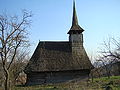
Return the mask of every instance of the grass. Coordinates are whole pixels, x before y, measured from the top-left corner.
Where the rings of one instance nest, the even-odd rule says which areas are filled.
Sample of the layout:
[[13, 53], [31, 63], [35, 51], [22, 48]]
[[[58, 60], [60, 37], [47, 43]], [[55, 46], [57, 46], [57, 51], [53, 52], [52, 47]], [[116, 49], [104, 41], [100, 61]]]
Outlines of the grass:
[[110, 79], [108, 77], [96, 78], [94, 79], [93, 83], [90, 83], [90, 85], [94, 87], [97, 86], [96, 88], [102, 88], [100, 89], [105, 88], [108, 86], [112, 87], [113, 89], [114, 90], [120, 90], [120, 76], [111, 76]]
[[[111, 76], [109, 80], [107, 77], [95, 78], [93, 82], [91, 80], [80, 82], [71, 82], [58, 84], [44, 85], [30, 86], [16, 86], [11, 89], [14, 90], [105, 90], [106, 87], [110, 87], [114, 90], [120, 90], [120, 76]], [[1, 88], [0, 90], [2, 90]]]

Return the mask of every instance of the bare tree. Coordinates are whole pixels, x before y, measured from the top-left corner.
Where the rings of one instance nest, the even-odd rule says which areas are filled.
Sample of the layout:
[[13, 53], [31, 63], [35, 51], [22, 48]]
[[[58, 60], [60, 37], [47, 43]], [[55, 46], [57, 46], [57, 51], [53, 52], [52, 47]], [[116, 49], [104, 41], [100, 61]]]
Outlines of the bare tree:
[[113, 63], [120, 61], [120, 44], [119, 40], [118, 40], [114, 38], [110, 37], [108, 40], [103, 42], [103, 45], [101, 51], [100, 49], [100, 54], [101, 54], [97, 60], [97, 61], [101, 62], [102, 66], [103, 67], [99, 67], [102, 69], [102, 75], [104, 73], [105, 74], [106, 72], [106, 75], [109, 79], [111, 75], [111, 71]]
[[101, 75], [100, 70], [102, 69], [98, 69], [99, 67], [99, 63], [95, 61], [93, 65], [94, 65], [95, 68], [91, 70], [90, 75], [90, 76], [92, 80], [93, 83], [94, 78], [99, 77], [100, 79]]
[[[19, 84], [17, 82], [19, 77], [20, 78], [20, 74], [23, 73], [24, 69], [29, 59], [29, 51], [28, 48], [24, 47], [21, 51], [19, 51], [16, 53], [15, 61], [13, 63], [10, 69], [10, 78], [11, 78], [12, 85]], [[24, 76], [26, 75], [24, 74]], [[25, 82], [25, 81], [22, 81]], [[23, 76], [23, 75], [22, 76]], [[22, 77], [23, 78], [23, 77]], [[25, 78], [25, 77], [24, 78]]]
[[118, 38], [118, 40], [114, 38], [111, 37], [107, 40], [109, 41], [104, 41], [103, 46], [103, 47], [100, 52], [102, 55], [102, 57], [107, 58], [107, 63], [113, 63], [119, 61], [120, 61], [120, 43]]
[[[105, 64], [105, 62], [104, 62], [104, 58], [99, 59], [98, 62], [102, 62], [102, 67], [98, 68], [102, 70], [102, 75], [103, 73], [106, 73], [105, 77], [107, 75], [108, 78], [110, 78], [111, 74], [110, 74], [110, 67], [109, 66], [112, 65], [111, 63], [109, 66], [107, 64]], [[103, 75], [102, 76], [103, 76]]]
[[0, 44], [1, 50], [0, 52], [1, 56], [2, 66], [4, 73], [5, 78], [4, 87], [5, 90], [10, 90], [10, 70], [12, 65], [15, 60], [16, 55], [19, 49], [20, 51], [21, 47], [27, 47], [28, 45], [28, 40], [27, 38], [28, 34], [26, 29], [29, 27], [30, 23], [30, 22], [29, 18], [31, 17], [31, 13], [29, 13], [25, 10], [24, 9], [22, 17], [14, 16], [4, 15], [0, 15]]

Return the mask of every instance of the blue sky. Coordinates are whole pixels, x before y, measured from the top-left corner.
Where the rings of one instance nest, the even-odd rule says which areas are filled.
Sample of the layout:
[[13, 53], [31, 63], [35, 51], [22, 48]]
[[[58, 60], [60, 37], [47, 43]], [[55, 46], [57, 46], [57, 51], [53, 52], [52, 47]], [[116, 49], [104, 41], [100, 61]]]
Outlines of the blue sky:
[[[29, 28], [30, 36], [30, 40], [32, 44], [31, 52], [32, 54], [37, 45], [39, 41], [39, 40], [44, 41], [64, 41], [68, 40], [68, 36], [67, 33], [69, 30], [71, 26], [72, 22], [72, 12], [73, 0], [0, 0], [0, 13], [6, 12], [8, 14], [12, 15], [17, 14], [17, 15], [21, 14], [21, 10], [24, 9], [31, 11], [32, 11], [33, 15], [32, 20], [32, 24], [30, 30]], [[84, 45], [86, 50], [89, 55], [93, 55], [94, 56], [101, 46], [101, 44], [104, 40], [110, 36], [117, 37], [115, 38], [119, 37], [120, 25], [120, 0], [76, 0], [76, 7], [79, 24], [85, 31], [84, 32]]]

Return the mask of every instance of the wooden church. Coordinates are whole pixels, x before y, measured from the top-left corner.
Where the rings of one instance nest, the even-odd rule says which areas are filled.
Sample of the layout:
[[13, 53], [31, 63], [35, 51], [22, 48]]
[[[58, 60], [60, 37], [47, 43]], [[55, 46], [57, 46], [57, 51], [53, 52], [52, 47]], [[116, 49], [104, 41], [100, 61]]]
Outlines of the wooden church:
[[27, 75], [27, 78], [26, 85], [37, 85], [42, 84], [57, 83], [66, 82], [74, 80], [81, 80], [88, 77], [89, 74], [93, 66], [90, 61], [85, 50], [83, 46], [83, 36], [82, 32], [85, 31], [79, 26], [76, 12], [75, 3], [74, 1], [73, 8], [73, 14], [72, 25], [69, 31], [68, 30], [69, 37], [69, 41], [40, 41], [29, 62], [24, 71]]

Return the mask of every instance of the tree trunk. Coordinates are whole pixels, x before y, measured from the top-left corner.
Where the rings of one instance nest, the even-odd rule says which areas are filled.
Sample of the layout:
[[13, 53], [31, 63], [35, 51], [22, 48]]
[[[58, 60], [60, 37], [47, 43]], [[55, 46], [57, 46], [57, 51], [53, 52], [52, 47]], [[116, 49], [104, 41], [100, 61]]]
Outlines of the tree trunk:
[[109, 71], [107, 66], [105, 66], [108, 79], [110, 79], [110, 71]]
[[4, 89], [5, 90], [11, 90], [9, 81], [10, 77], [9, 75], [9, 71], [4, 67], [5, 76]]

